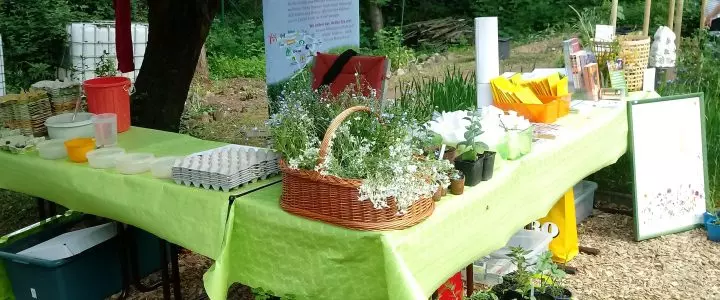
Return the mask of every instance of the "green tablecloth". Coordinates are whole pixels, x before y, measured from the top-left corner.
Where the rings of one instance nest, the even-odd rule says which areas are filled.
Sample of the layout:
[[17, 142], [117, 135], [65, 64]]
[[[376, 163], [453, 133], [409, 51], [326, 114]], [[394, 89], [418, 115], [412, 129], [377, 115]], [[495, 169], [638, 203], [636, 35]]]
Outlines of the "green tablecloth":
[[364, 232], [345, 229], [288, 214], [278, 207], [281, 186], [271, 187], [237, 199], [231, 210], [222, 253], [205, 277], [205, 287], [212, 300], [225, 299], [229, 284], [237, 282], [271, 291], [277, 295], [294, 295], [300, 299], [380, 300], [385, 299], [426, 299], [448, 278], [475, 260], [503, 246], [514, 233], [530, 222], [544, 216], [563, 194], [587, 175], [613, 163], [626, 151], [628, 130], [625, 106], [613, 109], [598, 108], [586, 115], [570, 115], [558, 121], [566, 129], [557, 139], [536, 144], [530, 154], [517, 161], [503, 161], [498, 158], [493, 179], [466, 190], [462, 196], [446, 196], [438, 203], [434, 212], [426, 221], [406, 230], [382, 232]]
[[[209, 257], [214, 258], [219, 254], [229, 207], [228, 196], [232, 194], [179, 185], [168, 179], [162, 180], [154, 178], [148, 173], [140, 175], [123, 175], [111, 170], [94, 169], [85, 164], [72, 163], [66, 160], [43, 160], [34, 152], [18, 156], [0, 151], [0, 188], [11, 190], [43, 198], [71, 209], [112, 219], [141, 228], [171, 242]], [[225, 145], [221, 143], [201, 140], [185, 135], [134, 127], [119, 136], [118, 144], [128, 152], [148, 152], [159, 156], [184, 155]]]

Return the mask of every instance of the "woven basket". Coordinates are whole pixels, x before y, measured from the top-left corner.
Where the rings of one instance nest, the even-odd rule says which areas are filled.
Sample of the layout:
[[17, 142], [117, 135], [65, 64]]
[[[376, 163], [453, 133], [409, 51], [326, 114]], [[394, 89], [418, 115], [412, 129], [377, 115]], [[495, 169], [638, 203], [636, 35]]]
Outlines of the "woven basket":
[[624, 60], [624, 64], [623, 68], [625, 75], [627, 86], [629, 92], [642, 90], [643, 84], [644, 73], [648, 66], [648, 62], [650, 46], [650, 37], [644, 36], [630, 35], [628, 36], [622, 36], [619, 38], [621, 51], [620, 55]]
[[[341, 178], [334, 176], [325, 176], [316, 171], [289, 168], [285, 162], [281, 159], [280, 166], [283, 173], [283, 189], [281, 199], [281, 208], [289, 213], [347, 228], [362, 230], [391, 230], [408, 228], [419, 223], [432, 214], [434, 207], [434, 201], [430, 198], [417, 200], [409, 209], [405, 215], [398, 215], [396, 202], [392, 199], [388, 200], [389, 208], [376, 209], [370, 201], [358, 201], [359, 188], [362, 184], [362, 180]], [[344, 111], [333, 119], [326, 132], [320, 147], [318, 164], [322, 163], [328, 152], [329, 145], [334, 133], [347, 116], [355, 112], [362, 111], [370, 112], [369, 107], [355, 106]]]

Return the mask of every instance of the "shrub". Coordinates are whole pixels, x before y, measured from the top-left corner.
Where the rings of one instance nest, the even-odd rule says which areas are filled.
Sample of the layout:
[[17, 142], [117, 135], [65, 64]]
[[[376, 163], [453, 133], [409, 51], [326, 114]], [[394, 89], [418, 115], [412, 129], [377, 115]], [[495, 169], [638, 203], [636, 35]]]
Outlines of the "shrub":
[[244, 58], [232, 56], [219, 55], [221, 56], [212, 56], [208, 57], [208, 62], [211, 73], [211, 78], [215, 80], [220, 79], [236, 78], [240, 77], [249, 78], [263, 78], [265, 75], [265, 61], [264, 57], [256, 57]]
[[403, 35], [401, 29], [398, 27], [388, 27], [376, 33], [374, 37], [375, 45], [375, 49], [371, 50], [372, 54], [380, 56], [387, 56], [391, 63], [391, 69], [396, 70], [407, 65], [416, 59], [415, 52], [411, 49], [403, 45]]

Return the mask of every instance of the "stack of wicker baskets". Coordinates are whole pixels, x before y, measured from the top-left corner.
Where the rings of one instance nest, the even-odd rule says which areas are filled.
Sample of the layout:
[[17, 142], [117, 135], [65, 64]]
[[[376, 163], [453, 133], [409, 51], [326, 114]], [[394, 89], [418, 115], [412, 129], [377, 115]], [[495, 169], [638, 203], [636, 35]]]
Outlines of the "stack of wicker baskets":
[[41, 81], [32, 85], [33, 88], [45, 90], [48, 93], [52, 108], [53, 115], [57, 115], [74, 111], [75, 106], [78, 100], [81, 96], [80, 88], [80, 84], [76, 82], [46, 81]]
[[644, 73], [648, 66], [648, 62], [650, 49], [650, 37], [637, 35], [629, 35], [619, 37], [620, 49], [620, 57], [624, 59], [623, 68], [627, 84], [628, 91], [638, 91], [642, 90], [643, 86]]
[[[407, 228], [419, 223], [432, 214], [434, 207], [434, 201], [430, 198], [416, 200], [405, 215], [397, 215], [397, 207], [393, 198], [388, 202], [390, 207], [376, 209], [370, 201], [359, 201], [358, 189], [362, 184], [362, 180], [341, 178], [334, 176], [327, 176], [313, 170], [294, 169], [287, 166], [285, 162], [281, 160], [280, 164], [283, 175], [283, 189], [281, 199], [281, 207], [287, 212], [304, 217], [348, 228], [363, 230], [390, 230]], [[321, 145], [318, 164], [322, 163], [327, 154], [329, 145], [335, 131], [350, 114], [361, 111], [370, 112], [369, 107], [357, 106], [345, 110], [333, 120], [327, 130]]]
[[39, 90], [32, 90], [18, 94], [12, 94], [0, 97], [0, 117], [3, 124], [11, 129], [19, 129], [23, 135], [42, 136], [47, 135], [47, 129], [44, 124], [47, 119], [52, 115], [51, 106], [46, 93]]

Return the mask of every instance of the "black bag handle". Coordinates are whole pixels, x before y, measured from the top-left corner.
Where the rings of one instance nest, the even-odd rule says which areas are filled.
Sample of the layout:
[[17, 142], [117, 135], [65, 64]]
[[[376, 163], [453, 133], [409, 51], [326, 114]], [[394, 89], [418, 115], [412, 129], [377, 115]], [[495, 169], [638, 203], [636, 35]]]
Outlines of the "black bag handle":
[[348, 49], [338, 56], [328, 70], [324, 76], [320, 86], [328, 85], [335, 81], [337, 77], [341, 72], [344, 67], [350, 60], [350, 59], [358, 54], [354, 49]]

